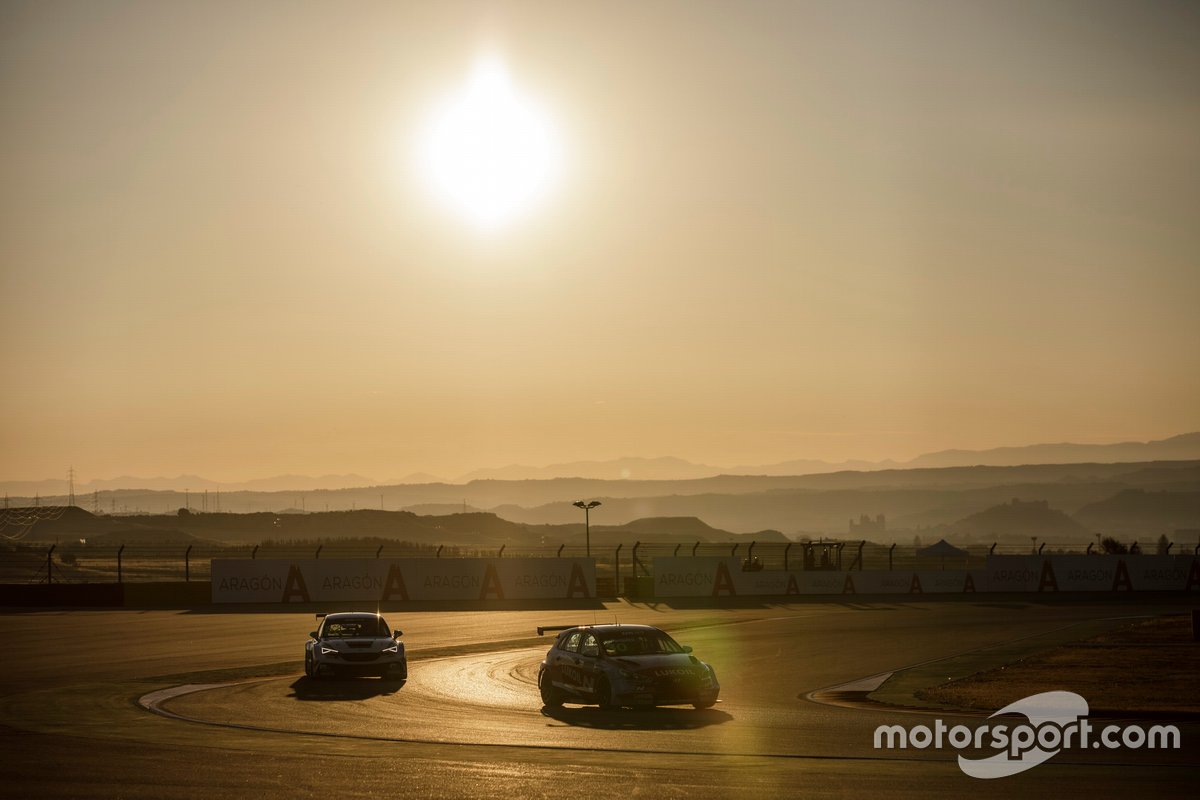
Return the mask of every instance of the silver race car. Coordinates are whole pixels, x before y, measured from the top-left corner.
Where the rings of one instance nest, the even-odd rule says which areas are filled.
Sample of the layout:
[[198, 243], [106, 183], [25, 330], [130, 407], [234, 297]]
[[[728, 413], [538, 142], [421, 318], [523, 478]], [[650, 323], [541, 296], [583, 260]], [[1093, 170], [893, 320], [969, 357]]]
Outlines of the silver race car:
[[647, 625], [597, 625], [538, 627], [538, 635], [550, 631], [560, 631], [540, 667], [538, 683], [544, 706], [555, 707], [567, 702], [599, 705], [603, 710], [621, 707], [649, 708], [660, 705], [690, 704], [699, 709], [709, 708], [717, 702], [720, 687], [712, 667], [693, 656], [691, 647], [681, 645], [660, 629]]
[[310, 638], [305, 647], [305, 675], [312, 678], [331, 676], [377, 676], [388, 679], [403, 681], [407, 679], [407, 664], [404, 644], [398, 640], [403, 635], [400, 630], [392, 631], [380, 614], [356, 612], [329, 613], [316, 615], [321, 623], [318, 630], [310, 633]]

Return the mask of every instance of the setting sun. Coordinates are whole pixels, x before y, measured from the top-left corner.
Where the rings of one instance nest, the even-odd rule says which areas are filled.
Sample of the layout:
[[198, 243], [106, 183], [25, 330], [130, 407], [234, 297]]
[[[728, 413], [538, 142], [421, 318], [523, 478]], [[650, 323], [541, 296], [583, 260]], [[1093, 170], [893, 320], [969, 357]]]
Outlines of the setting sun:
[[425, 181], [438, 200], [479, 228], [491, 230], [504, 226], [532, 208], [554, 184], [562, 165], [562, 146], [553, 122], [537, 103], [514, 88], [504, 63], [492, 57], [478, 61], [465, 87], [441, 103], [431, 114], [418, 142], [417, 159]]

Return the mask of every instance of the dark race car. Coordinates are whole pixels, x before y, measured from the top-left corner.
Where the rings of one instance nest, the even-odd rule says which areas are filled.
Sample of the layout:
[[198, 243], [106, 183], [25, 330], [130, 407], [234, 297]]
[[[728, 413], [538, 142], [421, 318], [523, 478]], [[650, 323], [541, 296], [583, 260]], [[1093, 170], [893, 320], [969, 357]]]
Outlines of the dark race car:
[[720, 688], [713, 668], [690, 654], [693, 648], [681, 645], [660, 629], [648, 625], [610, 625], [537, 628], [539, 636], [550, 630], [560, 631], [540, 667], [538, 683], [544, 706], [555, 707], [565, 703], [598, 704], [603, 710], [623, 707], [648, 708], [661, 705], [689, 704], [699, 709], [708, 708], [716, 703]]
[[321, 621], [319, 629], [311, 633], [305, 648], [305, 674], [312, 678], [331, 676], [373, 676], [402, 681], [407, 679], [407, 664], [404, 644], [398, 640], [403, 633], [398, 630], [392, 631], [383, 617], [376, 613], [344, 612], [316, 615]]

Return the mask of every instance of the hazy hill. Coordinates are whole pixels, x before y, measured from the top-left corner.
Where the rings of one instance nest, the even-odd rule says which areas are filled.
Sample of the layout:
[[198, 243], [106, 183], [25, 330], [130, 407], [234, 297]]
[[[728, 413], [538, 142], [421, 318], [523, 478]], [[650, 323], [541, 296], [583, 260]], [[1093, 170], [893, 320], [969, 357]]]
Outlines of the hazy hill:
[[[805, 531], [845, 536], [849, 531], [849, 521], [863, 515], [886, 515], [888, 531], [947, 525], [1016, 497], [1026, 501], [1046, 501], [1069, 514], [1130, 487], [1122, 482], [1055, 481], [1048, 483], [996, 483], [982, 486], [962, 485], [817, 490], [807, 489], [780, 489], [755, 493], [686, 495], [674, 494], [652, 497], [624, 498], [600, 496], [603, 505], [591, 513], [592, 525], [621, 522], [643, 516], [670, 517], [693, 515], [716, 527], [732, 531], [780, 530], [790, 535]], [[492, 509], [503, 517], [531, 524], [562, 524], [582, 515], [568, 503], [558, 502], [533, 507], [501, 506]]]
[[749, 540], [782, 542], [790, 540], [778, 530], [763, 530], [750, 533], [734, 533], [714, 527], [695, 517], [652, 517], [633, 520], [623, 525], [592, 526], [592, 536], [594, 542], [598, 535], [604, 539], [618, 542], [641, 541], [645, 543], [656, 542], [688, 542], [693, 541], [712, 542]]
[[[717, 529], [744, 534], [760, 530], [837, 536], [849, 534], [849, 521], [863, 514], [887, 516], [886, 539], [892, 532], [947, 525], [1010, 500], [1044, 501], [1070, 515], [1133, 488], [1149, 492], [1200, 493], [1200, 461], [1108, 464], [1093, 463], [1010, 467], [967, 467], [834, 473], [803, 476], [724, 476], [686, 481], [600, 481], [578, 478], [537, 481], [475, 481], [467, 485], [429, 484], [299, 492], [234, 492], [208, 496], [208, 512], [194, 525], [216, 527], [199, 535], [230, 541], [256, 541], [278, 535], [277, 528], [295, 529], [297, 536], [314, 536], [309, 526], [333, 522], [339, 531], [346, 527], [335, 514], [356, 514], [351, 530], [337, 535], [396, 536], [416, 542], [445, 542], [444, 529], [461, 519], [483, 510], [520, 525], [576, 526], [582, 533], [583, 513], [571, 504], [578, 499], [598, 499], [604, 503], [590, 515], [594, 526], [617, 526], [647, 518], [696, 518]], [[156, 513], [144, 520], [171, 519], [184, 501], [183, 493], [140, 491], [101, 493], [98, 505], [101, 511], [147, 509]], [[1150, 509], [1115, 525], [1121, 530], [1142, 525], [1190, 527], [1188, 514], [1176, 515], [1168, 503], [1168, 513]], [[1108, 530], [1102, 519], [1110, 507], [1098, 506], [1099, 518], [1078, 518], [1083, 525], [1102, 532]], [[222, 521], [243, 515], [255, 522], [237, 521], [227, 535], [221, 531]], [[378, 531], [368, 523], [373, 513], [382, 515]], [[417, 512], [405, 518], [391, 516], [402, 508]], [[194, 512], [200, 500], [194, 491], [189, 498]], [[92, 509], [93, 497], [84, 497], [82, 503]], [[309, 513], [280, 514], [285, 508]], [[466, 531], [477, 539], [480, 531]]]
[[1156, 441], [1109, 444], [1082, 444], [1064, 443], [995, 448], [981, 451], [949, 450], [923, 455], [904, 464], [905, 467], [943, 467], [977, 465], [1012, 466], [1035, 464], [1090, 462], [1129, 462], [1167, 460], [1190, 460], [1200, 458], [1200, 431]]
[[1006, 504], [994, 506], [966, 517], [949, 526], [950, 538], [959, 541], [988, 541], [1036, 538], [1040, 541], [1055, 543], [1071, 543], [1089, 540], [1092, 533], [1089, 529], [1059, 510], [1053, 508], [1045, 501], [1021, 501], [1015, 498]]
[[1109, 498], [1088, 505], [1077, 512], [1074, 517], [1084, 524], [1106, 533], [1129, 535], [1149, 534], [1155, 536], [1165, 534], [1170, 538], [1177, 529], [1200, 529], [1200, 491], [1181, 492], [1171, 491], [1146, 491], [1139, 489], [1126, 489]]
[[499, 468], [475, 470], [458, 478], [457, 483], [468, 483], [481, 480], [544, 480], [556, 478], [584, 478], [596, 480], [683, 480], [715, 476], [724, 472], [721, 468], [687, 462], [682, 459], [669, 457], [655, 458], [628, 457], [605, 461], [581, 461], [537, 467], [522, 465], [511, 465]]
[[[507, 544], [516, 547], [552, 547], [559, 544], [583, 545], [586, 537], [583, 523], [545, 526], [520, 524], [483, 512], [424, 517], [403, 511], [377, 511], [371, 510], [285, 515], [268, 513], [232, 514], [227, 513], [117, 517], [95, 516], [79, 509], [71, 509], [57, 520], [37, 523], [23, 541], [28, 544], [55, 542], [73, 544], [84, 538], [88, 547], [126, 544], [172, 546], [230, 544], [240, 545], [337, 539], [364, 539], [404, 541], [420, 544], [494, 548]], [[695, 518], [635, 520], [624, 526], [592, 527], [592, 543], [677, 542], [717, 542], [742, 540], [747, 536], [714, 528]], [[782, 541], [786, 539], [777, 531], [764, 531], [753, 534], [759, 541]]]
[[190, 545], [207, 548], [219, 547], [222, 543], [214, 540], [201, 538], [179, 530], [167, 528], [139, 527], [126, 527], [122, 529], [65, 541], [63, 545], [73, 548], [82, 539], [86, 540], [86, 546], [90, 548], [118, 547], [123, 544], [134, 547], [153, 546], [185, 548]]
[[[1031, 467], [1035, 465], [1110, 465], [1123, 462], [1186, 461], [1200, 460], [1200, 431], [1156, 441], [1096, 445], [1064, 443], [995, 448], [987, 450], [948, 450], [923, 455], [902, 464], [891, 460], [834, 463], [811, 459], [799, 459], [769, 464], [722, 467], [693, 463], [677, 458], [624, 458], [605, 461], [579, 461], [539, 467], [514, 465], [502, 468], [474, 470], [450, 484], [426, 473], [416, 473], [381, 487], [373, 479], [355, 474], [319, 476], [286, 475], [240, 482], [220, 482], [193, 475], [149, 478], [126, 476], [77, 484], [76, 495], [132, 490], [183, 492], [188, 489], [195, 496], [207, 489], [225, 494], [241, 492], [307, 492], [351, 490], [367, 493], [383, 488], [398, 492], [409, 490], [402, 505], [450, 501], [455, 494], [461, 503], [463, 488], [476, 489], [482, 481], [545, 481], [561, 478], [620, 483], [691, 482], [706, 479], [727, 479], [732, 476], [748, 476], [754, 479], [834, 476], [861, 476], [953, 467]], [[39, 481], [0, 481], [0, 490], [18, 499], [66, 495], [68, 488], [66, 479], [50, 479]], [[632, 489], [611, 493], [618, 496], [631, 496]]]

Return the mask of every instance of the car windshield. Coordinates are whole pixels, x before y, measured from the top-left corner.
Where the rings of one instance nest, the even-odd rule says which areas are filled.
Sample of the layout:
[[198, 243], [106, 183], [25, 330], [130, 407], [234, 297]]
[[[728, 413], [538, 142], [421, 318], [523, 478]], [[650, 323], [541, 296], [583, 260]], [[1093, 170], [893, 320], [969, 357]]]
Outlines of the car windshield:
[[608, 635], [601, 643], [605, 654], [611, 656], [637, 656], [661, 654], [672, 654], [684, 652], [683, 648], [669, 636], [659, 631], [627, 631]]
[[326, 619], [323, 636], [327, 638], [386, 637], [390, 635], [387, 624], [383, 618], [371, 615], [367, 616], [332, 619]]

